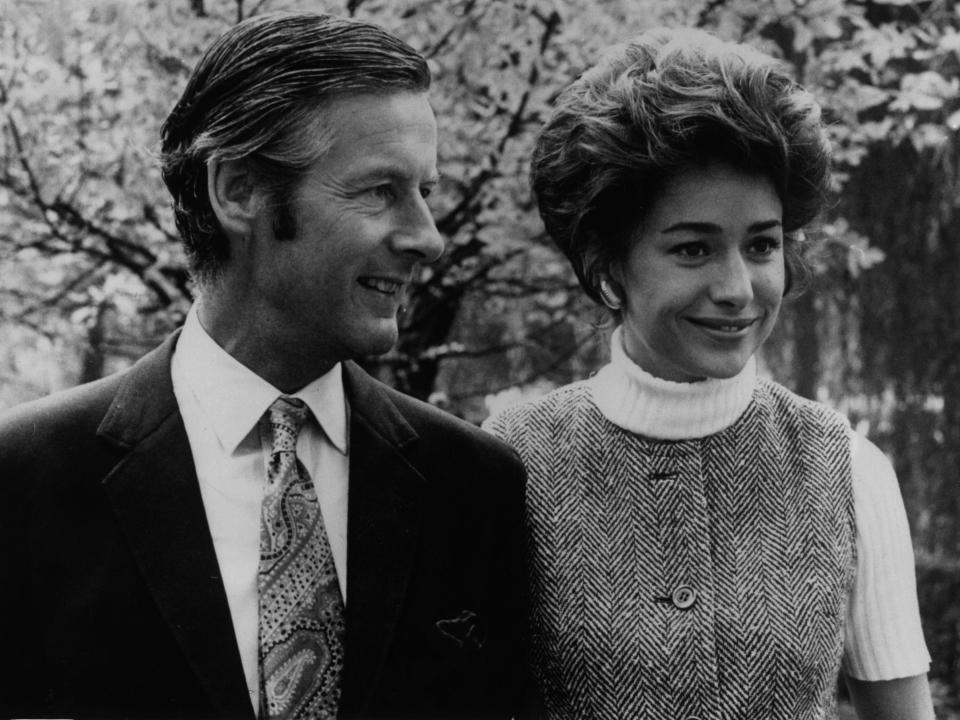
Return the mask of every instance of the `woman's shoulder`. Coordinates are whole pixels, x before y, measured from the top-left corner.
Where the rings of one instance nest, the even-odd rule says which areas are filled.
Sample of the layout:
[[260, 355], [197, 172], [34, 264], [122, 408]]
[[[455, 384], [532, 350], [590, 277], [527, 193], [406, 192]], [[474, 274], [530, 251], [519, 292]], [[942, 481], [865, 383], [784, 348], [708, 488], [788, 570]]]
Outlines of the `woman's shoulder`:
[[539, 397], [518, 402], [492, 415], [481, 426], [494, 435], [514, 444], [522, 436], [550, 434], [570, 423], [592, 405], [592, 398], [588, 381], [578, 381], [554, 389]]
[[849, 435], [851, 431], [849, 421], [846, 416], [822, 403], [799, 395], [777, 382], [766, 378], [757, 378], [757, 396], [786, 421], [799, 421], [805, 424], [813, 424]]

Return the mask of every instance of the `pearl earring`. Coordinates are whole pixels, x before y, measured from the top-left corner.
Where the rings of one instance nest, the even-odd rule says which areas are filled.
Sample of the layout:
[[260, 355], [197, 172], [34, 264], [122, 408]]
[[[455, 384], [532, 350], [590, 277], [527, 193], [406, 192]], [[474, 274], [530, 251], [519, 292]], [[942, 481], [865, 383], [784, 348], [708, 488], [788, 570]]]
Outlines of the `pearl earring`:
[[601, 279], [600, 284], [599, 293], [605, 305], [611, 310], [616, 311], [620, 310], [622, 304], [615, 294], [612, 290], [607, 279]]

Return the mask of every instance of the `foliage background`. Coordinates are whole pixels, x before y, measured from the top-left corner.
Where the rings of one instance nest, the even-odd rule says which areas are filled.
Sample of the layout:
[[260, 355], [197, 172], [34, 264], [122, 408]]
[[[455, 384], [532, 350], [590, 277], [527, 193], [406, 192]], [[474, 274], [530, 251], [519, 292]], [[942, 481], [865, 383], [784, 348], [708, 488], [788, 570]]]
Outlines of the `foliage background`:
[[809, 291], [789, 305], [763, 356], [765, 371], [793, 389], [841, 409], [894, 459], [913, 531], [925, 632], [934, 659], [931, 674], [942, 718], [960, 706], [960, 337], [960, 177], [960, 4], [952, 0], [672, 0], [107, 0], [6, 0], [0, 7], [0, 395], [0, 408], [128, 366], [181, 321], [193, 297], [156, 160], [158, 130], [201, 50], [214, 36], [242, 17], [271, 10], [299, 8], [355, 15], [381, 23], [425, 53], [435, 75], [433, 99], [440, 124], [442, 184], [433, 208], [449, 247], [442, 260], [424, 272], [406, 307], [402, 342], [387, 356], [366, 361], [369, 369], [394, 385], [476, 422], [501, 405], [591, 373], [606, 358], [606, 334], [599, 311], [584, 301], [564, 263], [544, 236], [525, 183], [532, 137], [559, 89], [592, 62], [601, 48], [657, 24], [701, 26], [776, 54], [816, 93], [825, 107], [837, 156], [836, 203], [810, 237], [815, 276]]

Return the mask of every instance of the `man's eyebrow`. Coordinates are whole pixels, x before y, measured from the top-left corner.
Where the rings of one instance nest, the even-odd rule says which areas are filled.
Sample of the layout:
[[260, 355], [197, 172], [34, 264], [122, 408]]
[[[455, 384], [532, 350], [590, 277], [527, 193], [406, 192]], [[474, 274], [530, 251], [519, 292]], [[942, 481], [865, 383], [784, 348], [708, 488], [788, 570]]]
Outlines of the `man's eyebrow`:
[[[386, 164], [384, 165], [377, 165], [366, 168], [361, 168], [352, 178], [353, 182], [361, 183], [377, 179], [387, 179], [399, 181], [406, 181], [412, 176], [408, 169], [392, 165]], [[435, 184], [439, 183], [441, 176], [439, 172], [435, 170], [422, 181], [426, 184]]]
[[[691, 221], [684, 221], [672, 225], [660, 231], [663, 234], [682, 232], [693, 232], [703, 234], [718, 234], [722, 233], [722, 228], [714, 223]], [[748, 232], [753, 233], [760, 232], [781, 226], [781, 221], [774, 219], [758, 222], [751, 224], [748, 228]]]

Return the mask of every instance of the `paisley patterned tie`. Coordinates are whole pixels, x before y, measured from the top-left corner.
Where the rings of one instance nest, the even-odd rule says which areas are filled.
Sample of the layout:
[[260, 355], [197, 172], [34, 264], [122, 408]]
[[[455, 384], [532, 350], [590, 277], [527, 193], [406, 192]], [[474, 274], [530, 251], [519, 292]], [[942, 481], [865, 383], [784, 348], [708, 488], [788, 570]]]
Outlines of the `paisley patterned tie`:
[[337, 716], [343, 660], [344, 606], [315, 488], [305, 468], [296, 456], [297, 437], [310, 411], [299, 399], [281, 396], [269, 407], [269, 423], [272, 434], [272, 447], [261, 514], [259, 577], [259, 638], [260, 720], [304, 718], [333, 720]]

